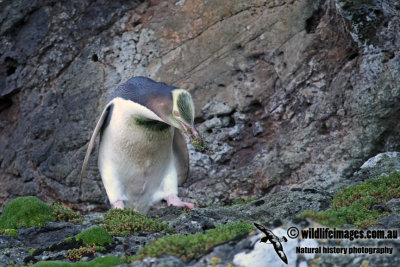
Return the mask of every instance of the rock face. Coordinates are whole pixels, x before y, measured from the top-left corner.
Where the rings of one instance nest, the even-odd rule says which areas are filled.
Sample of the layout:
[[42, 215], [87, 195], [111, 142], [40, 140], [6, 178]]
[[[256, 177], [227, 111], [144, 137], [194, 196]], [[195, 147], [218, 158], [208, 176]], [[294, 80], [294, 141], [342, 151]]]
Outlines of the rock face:
[[202, 154], [191, 149], [191, 175], [180, 194], [201, 204], [212, 202], [228, 202], [234, 199], [263, 195], [287, 187], [316, 187], [322, 190], [332, 189], [337, 182], [348, 177], [368, 158], [380, 152], [398, 150], [400, 142], [399, 104], [400, 94], [400, 33], [399, 4], [393, 0], [369, 1], [333, 0], [219, 1], [190, 0], [152, 1], [35, 1], [19, 0], [0, 2], [0, 178], [0, 204], [19, 195], [35, 195], [45, 200], [59, 200], [83, 210], [105, 209], [105, 194], [97, 168], [95, 152], [89, 163], [82, 193], [78, 193], [78, 174], [91, 133], [108, 96], [117, 85], [133, 76], [142, 75], [187, 89], [192, 93], [196, 103], [196, 121], [214, 150], [214, 154]]

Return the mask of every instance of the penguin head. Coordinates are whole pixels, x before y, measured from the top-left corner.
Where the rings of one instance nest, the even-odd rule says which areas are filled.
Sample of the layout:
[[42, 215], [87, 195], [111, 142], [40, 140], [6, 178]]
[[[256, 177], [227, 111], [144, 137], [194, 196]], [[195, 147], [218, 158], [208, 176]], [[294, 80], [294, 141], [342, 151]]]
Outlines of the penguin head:
[[[185, 90], [171, 86], [164, 83], [157, 82], [145, 77], [134, 77], [118, 87], [111, 97], [111, 100], [115, 98], [121, 98], [144, 107], [146, 109], [141, 109], [142, 116], [151, 120], [157, 120], [179, 129], [193, 140], [196, 139], [202, 144], [202, 140], [194, 125], [194, 116], [195, 110], [191, 94]], [[132, 112], [138, 114], [137, 105], [132, 106]]]
[[172, 92], [172, 110], [171, 114], [167, 118], [168, 122], [173, 126], [181, 130], [192, 139], [197, 139], [201, 144], [202, 142], [201, 137], [196, 129], [194, 125], [194, 117], [195, 109], [193, 101], [190, 93], [183, 89], [173, 89]]

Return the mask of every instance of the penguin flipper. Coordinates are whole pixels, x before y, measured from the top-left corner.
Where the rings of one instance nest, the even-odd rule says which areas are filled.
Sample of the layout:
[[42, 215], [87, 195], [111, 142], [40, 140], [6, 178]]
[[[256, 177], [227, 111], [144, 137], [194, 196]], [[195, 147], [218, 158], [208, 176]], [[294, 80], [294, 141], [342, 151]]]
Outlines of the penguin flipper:
[[181, 132], [177, 129], [175, 129], [174, 133], [173, 142], [173, 146], [174, 162], [177, 170], [178, 180], [178, 185], [182, 185], [186, 180], [189, 174], [189, 158], [187, 146], [185, 139]]
[[113, 104], [112, 103], [108, 103], [101, 115], [100, 118], [97, 123], [93, 133], [90, 140], [88, 147], [83, 163], [80, 175], [79, 188], [81, 189], [84, 172], [91, 153], [95, 142], [96, 137], [100, 130], [101, 130], [106, 117], [108, 116], [110, 108]]

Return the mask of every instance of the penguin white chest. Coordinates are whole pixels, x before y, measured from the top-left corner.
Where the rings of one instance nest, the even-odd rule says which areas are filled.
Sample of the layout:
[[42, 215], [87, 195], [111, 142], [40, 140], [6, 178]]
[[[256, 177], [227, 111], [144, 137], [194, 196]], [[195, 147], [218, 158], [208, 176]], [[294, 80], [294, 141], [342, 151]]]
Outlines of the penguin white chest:
[[160, 122], [155, 122], [143, 121], [135, 115], [133, 115], [126, 120], [126, 126], [120, 125], [115, 132], [111, 133], [113, 140], [113, 146], [118, 154], [119, 153], [121, 158], [125, 158], [132, 163], [134, 163], [136, 168], [145, 170], [155, 164], [167, 164], [169, 159], [172, 157], [172, 148], [173, 128], [166, 125], [154, 127], [166, 127], [163, 129], [151, 129], [152, 125], [150, 124], [164, 124]]
[[171, 193], [177, 193], [177, 177], [172, 148], [172, 142], [174, 133], [174, 129], [168, 125], [151, 117], [143, 106], [139, 106], [132, 110], [132, 103], [126, 103], [122, 100], [114, 106], [109, 124], [105, 129], [102, 134], [99, 152], [99, 167], [103, 182], [109, 198], [112, 203], [118, 200], [122, 200], [126, 202], [127, 206], [133, 207], [142, 212], [146, 212], [149, 207], [156, 201]]

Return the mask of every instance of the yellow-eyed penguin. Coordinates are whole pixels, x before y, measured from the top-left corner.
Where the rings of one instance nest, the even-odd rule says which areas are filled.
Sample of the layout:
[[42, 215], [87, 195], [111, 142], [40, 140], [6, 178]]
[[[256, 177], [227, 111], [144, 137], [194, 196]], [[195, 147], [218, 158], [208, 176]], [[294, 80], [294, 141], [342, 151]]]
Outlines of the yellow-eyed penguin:
[[84, 170], [95, 142], [96, 135], [100, 132], [100, 143], [98, 159], [98, 167], [110, 202], [114, 208], [132, 207], [142, 213], [146, 213], [152, 204], [162, 199], [166, 200], [168, 205], [194, 207], [194, 204], [181, 201], [178, 197], [178, 184], [180, 185], [187, 179], [189, 171], [189, 160], [187, 146], [181, 131], [190, 137], [195, 138], [202, 142], [201, 138], [194, 126], [194, 106], [191, 95], [185, 90], [154, 81], [145, 77], [133, 77], [114, 91], [109, 102], [104, 109], [92, 135], [83, 164], [81, 174], [81, 182]]

